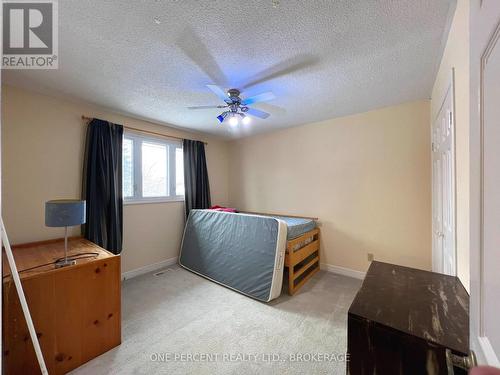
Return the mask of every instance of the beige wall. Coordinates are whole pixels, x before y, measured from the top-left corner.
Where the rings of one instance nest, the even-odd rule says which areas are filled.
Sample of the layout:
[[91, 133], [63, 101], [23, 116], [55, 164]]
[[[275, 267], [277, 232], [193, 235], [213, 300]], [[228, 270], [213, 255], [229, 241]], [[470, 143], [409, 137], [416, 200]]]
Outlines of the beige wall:
[[[50, 199], [80, 196], [84, 130], [80, 116], [84, 114], [135, 127], [176, 135], [208, 140], [207, 159], [214, 204], [231, 205], [247, 210], [318, 216], [322, 227], [322, 254], [324, 263], [364, 271], [368, 267], [367, 252], [375, 253], [375, 259], [426, 269], [431, 268], [430, 205], [429, 101], [416, 102], [243, 139], [229, 143], [122, 116], [88, 104], [67, 101], [26, 91], [9, 86], [4, 86], [2, 109], [3, 132], [2, 136], [3, 170], [3, 214], [12, 242], [17, 243], [60, 237], [63, 233], [62, 229], [44, 227], [44, 202]], [[123, 272], [177, 256], [184, 221], [182, 202], [156, 204], [126, 205], [124, 209], [124, 249], [122, 255]], [[78, 228], [72, 228], [73, 235], [78, 233]]]
[[[212, 138], [189, 133], [112, 113], [104, 109], [86, 104], [71, 102], [29, 92], [9, 86], [3, 86], [2, 117], [2, 178], [3, 202], [2, 213], [12, 244], [62, 237], [64, 229], [44, 227], [44, 202], [50, 199], [80, 197], [85, 128], [80, 117], [83, 114], [138, 128], [151, 130], [162, 133], [196, 139], [208, 140], [207, 159], [213, 204], [225, 205], [228, 201], [228, 143]], [[127, 271], [177, 256], [184, 222], [183, 202], [169, 202], [152, 204], [124, 205], [124, 248], [122, 254], [122, 271]], [[78, 234], [80, 228], [74, 227], [71, 233]]]
[[375, 253], [375, 259], [429, 270], [431, 266], [431, 209], [430, 132], [429, 126], [430, 108], [427, 100], [382, 109], [352, 116], [325, 121], [244, 139], [231, 144], [230, 159], [230, 204], [235, 207], [252, 211], [283, 213], [319, 217], [322, 231], [322, 263], [363, 271], [368, 268], [367, 253]]
[[457, 203], [457, 274], [468, 291], [469, 289], [469, 172], [469, 95], [470, 89], [469, 76], [469, 0], [459, 0], [452, 23], [445, 50], [436, 79], [432, 93], [431, 108], [431, 125], [438, 112], [450, 80], [452, 68], [455, 68], [455, 107], [456, 145], [456, 181]]

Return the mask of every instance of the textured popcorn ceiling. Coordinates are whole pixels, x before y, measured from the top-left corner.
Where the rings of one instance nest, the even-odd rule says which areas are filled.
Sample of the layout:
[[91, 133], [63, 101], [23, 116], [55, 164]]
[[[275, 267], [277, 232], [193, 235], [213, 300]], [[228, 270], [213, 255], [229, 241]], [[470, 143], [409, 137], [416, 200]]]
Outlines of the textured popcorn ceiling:
[[[162, 123], [228, 137], [238, 137], [360, 112], [408, 101], [429, 98], [455, 4], [455, 0], [280, 0], [245, 1], [241, 0], [173, 0], [141, 1], [59, 0], [59, 69], [55, 71], [4, 71], [4, 82], [49, 94], [89, 101], [120, 112]], [[250, 125], [233, 128], [216, 120], [220, 110], [187, 110], [188, 106], [220, 104], [219, 99], [204, 86], [213, 83], [226, 87], [247, 88], [242, 92], [247, 96], [271, 90], [277, 95], [276, 100], [255, 106], [272, 114], [267, 120], [254, 119]]]

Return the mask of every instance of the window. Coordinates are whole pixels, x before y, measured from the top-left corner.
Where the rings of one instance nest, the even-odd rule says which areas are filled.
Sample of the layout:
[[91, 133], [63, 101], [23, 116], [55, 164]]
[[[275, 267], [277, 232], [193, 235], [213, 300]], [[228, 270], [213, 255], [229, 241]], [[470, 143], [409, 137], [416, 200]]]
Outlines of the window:
[[184, 199], [184, 174], [182, 146], [180, 142], [152, 137], [139, 135], [135, 133], [128, 132], [123, 135], [123, 194], [125, 202], [154, 202]]

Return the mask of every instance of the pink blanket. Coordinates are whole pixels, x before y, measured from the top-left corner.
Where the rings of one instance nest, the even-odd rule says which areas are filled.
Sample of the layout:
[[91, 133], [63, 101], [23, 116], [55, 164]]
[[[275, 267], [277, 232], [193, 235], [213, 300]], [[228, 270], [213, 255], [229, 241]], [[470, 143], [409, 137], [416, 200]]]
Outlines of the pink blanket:
[[209, 208], [212, 210], [228, 212], [232, 212], [235, 213], [237, 212], [235, 208], [230, 208], [216, 205]]

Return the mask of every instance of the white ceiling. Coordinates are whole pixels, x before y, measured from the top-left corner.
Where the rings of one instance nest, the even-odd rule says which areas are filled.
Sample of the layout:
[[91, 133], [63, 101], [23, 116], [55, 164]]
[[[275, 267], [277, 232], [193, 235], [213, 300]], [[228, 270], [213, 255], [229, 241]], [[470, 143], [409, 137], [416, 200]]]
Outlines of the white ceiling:
[[[355, 113], [408, 101], [429, 98], [456, 0], [280, 0], [243, 1], [229, 0], [137, 1], [59, 0], [59, 70], [5, 70], [3, 78], [7, 83], [55, 95], [84, 100], [124, 113], [162, 123], [233, 138]], [[233, 128], [226, 123], [220, 125], [216, 119], [221, 110], [187, 110], [188, 106], [220, 104], [219, 99], [204, 85], [215, 83], [227, 88], [243, 88], [243, 97], [267, 91], [275, 92], [276, 100], [255, 106], [272, 114], [267, 120], [254, 119], [250, 125]]]

